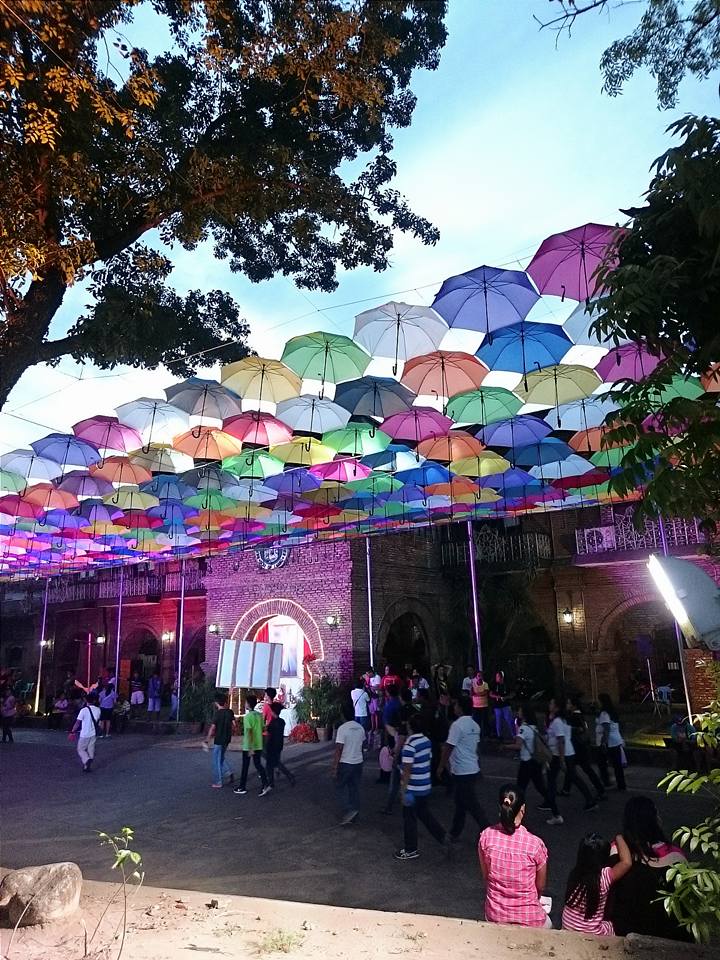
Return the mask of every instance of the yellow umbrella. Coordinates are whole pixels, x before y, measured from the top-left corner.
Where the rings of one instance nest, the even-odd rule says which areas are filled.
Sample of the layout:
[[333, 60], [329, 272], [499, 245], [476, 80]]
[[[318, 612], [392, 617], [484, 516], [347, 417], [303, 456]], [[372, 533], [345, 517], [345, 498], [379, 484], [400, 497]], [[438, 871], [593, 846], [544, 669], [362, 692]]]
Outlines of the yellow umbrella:
[[476, 456], [463, 458], [452, 462], [449, 467], [454, 474], [472, 477], [485, 477], [499, 474], [508, 470], [511, 465], [509, 461], [500, 455], [486, 449]]
[[524, 380], [525, 390], [519, 385], [513, 392], [525, 402], [550, 407], [555, 407], [587, 398], [603, 382], [595, 371], [584, 366], [568, 364], [558, 364], [529, 372]]
[[277, 403], [300, 395], [301, 378], [281, 361], [252, 356], [221, 367], [221, 382], [242, 397], [243, 401], [267, 401]]
[[276, 457], [284, 462], [305, 466], [311, 466], [332, 461], [335, 455], [335, 450], [314, 438], [308, 438], [298, 437], [293, 440], [270, 448], [270, 455]]
[[124, 486], [117, 489], [114, 494], [109, 494], [103, 497], [103, 502], [116, 506], [123, 510], [144, 510], [148, 508], [159, 504], [159, 499], [153, 495], [141, 492], [134, 486]]

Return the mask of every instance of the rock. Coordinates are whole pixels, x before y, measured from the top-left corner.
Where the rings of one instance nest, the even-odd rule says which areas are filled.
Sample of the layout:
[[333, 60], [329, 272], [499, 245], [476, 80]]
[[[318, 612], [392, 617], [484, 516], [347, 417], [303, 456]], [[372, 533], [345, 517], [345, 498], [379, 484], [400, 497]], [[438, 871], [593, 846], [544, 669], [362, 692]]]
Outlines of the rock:
[[29, 926], [52, 922], [72, 915], [79, 907], [82, 884], [82, 875], [79, 867], [73, 862], [61, 862], [11, 871], [5, 876], [0, 884], [0, 924], [14, 927], [20, 920], [20, 926]]

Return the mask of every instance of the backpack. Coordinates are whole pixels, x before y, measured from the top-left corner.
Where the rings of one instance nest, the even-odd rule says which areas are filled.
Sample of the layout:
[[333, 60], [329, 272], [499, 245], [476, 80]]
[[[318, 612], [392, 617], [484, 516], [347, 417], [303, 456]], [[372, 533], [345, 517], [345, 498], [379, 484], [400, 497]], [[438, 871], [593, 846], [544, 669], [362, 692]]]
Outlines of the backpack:
[[541, 766], [545, 766], [549, 764], [552, 758], [552, 754], [547, 743], [538, 730], [534, 727], [533, 751], [532, 749], [533, 760]]

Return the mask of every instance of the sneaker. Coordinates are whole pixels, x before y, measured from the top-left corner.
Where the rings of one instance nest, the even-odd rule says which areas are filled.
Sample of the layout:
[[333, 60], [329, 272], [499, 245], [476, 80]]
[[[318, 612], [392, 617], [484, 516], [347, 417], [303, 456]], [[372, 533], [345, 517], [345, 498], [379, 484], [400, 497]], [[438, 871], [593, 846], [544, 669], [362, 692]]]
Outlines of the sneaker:
[[262, 797], [270, 793], [274, 789], [270, 785], [266, 785], [261, 791], [259, 795], [261, 797]]
[[238, 787], [233, 790], [233, 793], [237, 795], [246, 795], [248, 791], [247, 790], [247, 789], [242, 787]]
[[564, 825], [564, 820], [561, 815], [556, 815], [546, 820], [547, 825]]
[[548, 804], [541, 804], [538, 808], [539, 811], [546, 812], [552, 812], [552, 807]]
[[359, 811], [355, 810], [356, 811], [350, 811], [342, 818], [341, 823], [343, 826], [352, 824], [356, 820], [359, 815]]
[[86, 763], [86, 772], [90, 772], [92, 768], [93, 760], [91, 757]]
[[584, 812], [590, 812], [597, 811], [599, 808], [598, 802], [594, 801], [589, 802], [584, 808]]
[[408, 860], [415, 859], [419, 857], [419, 853], [417, 850], [413, 851], [408, 851], [403, 848], [394, 854], [395, 859], [402, 861]]
[[211, 786], [214, 789], [222, 789], [222, 784], [220, 783], [212, 783]]

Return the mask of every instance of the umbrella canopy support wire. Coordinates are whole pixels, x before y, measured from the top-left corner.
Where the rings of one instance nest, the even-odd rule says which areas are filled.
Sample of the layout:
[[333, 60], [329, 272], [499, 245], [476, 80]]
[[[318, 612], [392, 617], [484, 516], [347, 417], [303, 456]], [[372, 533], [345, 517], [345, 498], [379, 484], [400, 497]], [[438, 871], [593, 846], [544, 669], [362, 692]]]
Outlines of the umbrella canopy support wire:
[[182, 690], [182, 669], [183, 647], [184, 621], [185, 587], [185, 570], [186, 562], [184, 557], [181, 562], [178, 633], [177, 644], [178, 659], [177, 680], [177, 698], [176, 721], [179, 722]]
[[118, 694], [120, 659], [121, 633], [123, 606], [124, 574], [124, 566], [120, 566], [119, 588], [116, 635], [115, 664], [115, 693]]
[[481, 632], [478, 600], [477, 585], [476, 559], [475, 554], [472, 520], [467, 520], [467, 527], [469, 562], [471, 581], [471, 585], [473, 612], [474, 625], [477, 655], [478, 669], [483, 671], [483, 663], [481, 641]]
[[369, 661], [370, 669], [374, 671], [374, 638], [373, 607], [371, 581], [371, 552], [370, 537], [366, 536], [365, 540], [366, 554], [366, 569], [367, 587], [368, 609], [369, 653]]
[[43, 607], [43, 612], [41, 626], [41, 634], [39, 644], [39, 657], [37, 681], [36, 685], [34, 707], [34, 712], [37, 716], [39, 710], [40, 690], [42, 674], [43, 656], [46, 643], [46, 628], [50, 578], [48, 577], [45, 583], [45, 589]]
[[[687, 680], [684, 652], [684, 642], [683, 637], [677, 622], [673, 619], [676, 639], [685, 700], [687, 711], [688, 721], [692, 723], [692, 711]], [[663, 517], [658, 515], [658, 524], [661, 541], [662, 552], [664, 557], [668, 556], [667, 543]]]

